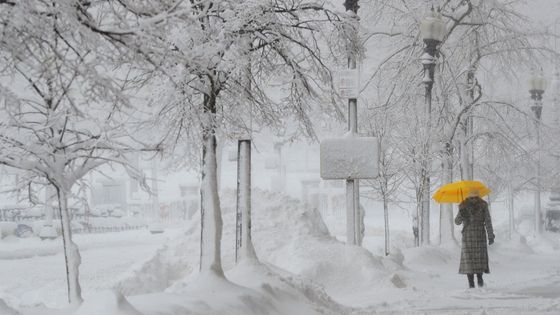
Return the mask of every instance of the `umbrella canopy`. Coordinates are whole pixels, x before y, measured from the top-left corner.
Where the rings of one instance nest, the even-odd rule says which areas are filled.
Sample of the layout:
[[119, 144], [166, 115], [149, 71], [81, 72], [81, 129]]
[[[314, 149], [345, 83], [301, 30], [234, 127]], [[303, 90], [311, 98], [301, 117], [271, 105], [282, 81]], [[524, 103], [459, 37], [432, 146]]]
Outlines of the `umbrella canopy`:
[[479, 196], [483, 197], [489, 194], [492, 191], [482, 183], [478, 181], [460, 181], [447, 184], [439, 188], [433, 196], [434, 200], [440, 203], [460, 203], [470, 195], [471, 191], [475, 190], [479, 192]]

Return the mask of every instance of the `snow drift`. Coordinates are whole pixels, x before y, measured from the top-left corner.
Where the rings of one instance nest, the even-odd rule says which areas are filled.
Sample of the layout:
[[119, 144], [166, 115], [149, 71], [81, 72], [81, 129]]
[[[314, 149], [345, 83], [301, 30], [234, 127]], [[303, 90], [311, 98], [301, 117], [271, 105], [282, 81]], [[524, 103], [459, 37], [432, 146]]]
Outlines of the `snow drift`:
[[18, 315], [21, 314], [14, 309], [7, 305], [7, 304], [4, 300], [0, 299], [0, 314], [5, 315]]
[[109, 291], [105, 291], [98, 293], [84, 301], [84, 303], [72, 314], [77, 315], [99, 315], [104, 314], [109, 315], [143, 315], [131, 305], [123, 295], [116, 291], [113, 290]]
[[[348, 246], [331, 236], [318, 211], [305, 206], [301, 202], [279, 194], [255, 190], [253, 194], [253, 214], [252, 229], [254, 243], [258, 257], [263, 261], [272, 264], [241, 264], [235, 267], [235, 194], [230, 190], [221, 195], [224, 220], [222, 247], [224, 267], [228, 278], [239, 284], [259, 292], [261, 299], [272, 299], [275, 311], [284, 310], [278, 314], [286, 314], [285, 305], [300, 305], [297, 311], [309, 314], [342, 314], [350, 312], [348, 308], [341, 305], [331, 298], [341, 292], [368, 287], [382, 279], [391, 277], [384, 266], [381, 258], [374, 256], [365, 249], [355, 246]], [[142, 294], [161, 291], [168, 287], [167, 292], [171, 294], [184, 293], [184, 289], [197, 277], [191, 273], [198, 268], [199, 250], [199, 222], [194, 218], [184, 235], [171, 241], [157, 252], [151, 259], [133, 268], [119, 283], [116, 288], [126, 294]], [[398, 281], [398, 286], [403, 286], [402, 281]]]

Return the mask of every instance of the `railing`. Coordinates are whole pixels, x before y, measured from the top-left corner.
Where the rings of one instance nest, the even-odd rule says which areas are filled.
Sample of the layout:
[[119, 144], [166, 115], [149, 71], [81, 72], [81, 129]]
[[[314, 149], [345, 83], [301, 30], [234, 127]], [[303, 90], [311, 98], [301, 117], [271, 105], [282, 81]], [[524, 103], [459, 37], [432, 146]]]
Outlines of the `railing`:
[[73, 229], [73, 233], [85, 234], [86, 233], [99, 233], [120, 232], [134, 230], [139, 230], [146, 229], [149, 227], [146, 225], [127, 225], [123, 226], [119, 226], [103, 227], [96, 226], [98, 227], [86, 227], [79, 229]]

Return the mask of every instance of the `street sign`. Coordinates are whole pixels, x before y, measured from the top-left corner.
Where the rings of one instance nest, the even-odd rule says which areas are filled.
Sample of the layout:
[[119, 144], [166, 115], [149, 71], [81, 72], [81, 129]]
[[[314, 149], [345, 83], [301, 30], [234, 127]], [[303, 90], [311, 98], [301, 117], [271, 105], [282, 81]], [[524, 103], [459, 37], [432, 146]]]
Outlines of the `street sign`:
[[338, 89], [339, 93], [342, 97], [349, 98], [357, 98], [359, 94], [359, 71], [356, 69], [349, 69], [340, 71], [338, 81]]

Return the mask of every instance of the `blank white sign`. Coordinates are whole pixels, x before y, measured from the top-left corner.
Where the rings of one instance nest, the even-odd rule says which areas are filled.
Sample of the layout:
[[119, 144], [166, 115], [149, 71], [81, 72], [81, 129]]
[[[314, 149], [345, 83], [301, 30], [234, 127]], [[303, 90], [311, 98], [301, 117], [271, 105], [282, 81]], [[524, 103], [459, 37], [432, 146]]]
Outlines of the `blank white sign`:
[[372, 179], [378, 177], [378, 140], [374, 137], [369, 137], [347, 136], [348, 137], [323, 140], [320, 145], [320, 171], [322, 179]]

